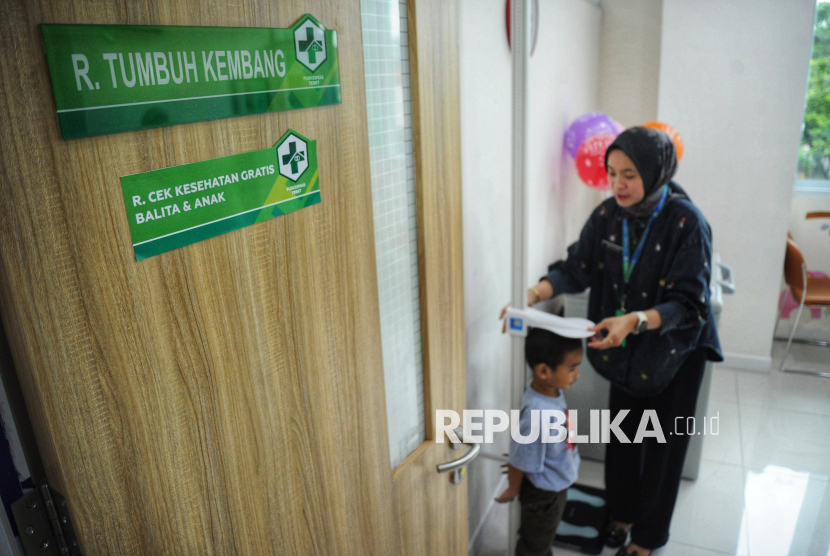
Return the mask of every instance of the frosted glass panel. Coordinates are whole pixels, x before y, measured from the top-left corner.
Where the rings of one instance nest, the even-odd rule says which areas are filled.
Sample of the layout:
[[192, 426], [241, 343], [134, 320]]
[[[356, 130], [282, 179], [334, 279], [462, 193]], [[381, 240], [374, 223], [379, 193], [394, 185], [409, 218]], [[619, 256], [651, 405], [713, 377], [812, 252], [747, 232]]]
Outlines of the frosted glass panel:
[[386, 396], [391, 460], [393, 470], [425, 439], [424, 391], [422, 366], [414, 159], [406, 7], [405, 0], [362, 0], [361, 5], [375, 236]]

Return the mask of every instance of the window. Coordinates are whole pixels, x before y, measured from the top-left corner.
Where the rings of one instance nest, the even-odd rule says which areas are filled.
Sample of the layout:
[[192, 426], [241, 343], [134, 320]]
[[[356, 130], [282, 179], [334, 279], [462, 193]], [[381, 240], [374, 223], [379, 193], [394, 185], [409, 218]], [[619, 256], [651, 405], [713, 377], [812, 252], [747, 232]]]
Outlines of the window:
[[830, 195], [830, 0], [817, 0], [814, 34], [802, 136], [798, 159], [798, 165], [795, 190], [800, 193], [825, 193]]
[[381, 329], [391, 463], [393, 470], [426, 439], [426, 427], [421, 331], [416, 208], [416, 189], [406, 0], [361, 0], [368, 122]]

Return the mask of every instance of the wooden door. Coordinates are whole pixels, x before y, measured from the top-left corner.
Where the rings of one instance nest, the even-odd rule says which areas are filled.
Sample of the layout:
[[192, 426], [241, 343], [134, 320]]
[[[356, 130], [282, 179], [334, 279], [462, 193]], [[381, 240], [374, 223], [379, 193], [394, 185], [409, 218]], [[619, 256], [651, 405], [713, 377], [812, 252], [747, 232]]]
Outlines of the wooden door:
[[414, 556], [448, 554], [467, 554], [467, 481], [452, 486], [446, 477], [434, 481], [435, 465], [460, 457], [459, 453], [434, 442], [434, 418], [436, 409], [452, 409], [461, 412], [465, 406], [463, 271], [463, 254], [461, 208], [460, 129], [458, 68], [458, 7], [456, 2], [444, 0], [408, 0], [409, 30], [418, 204], [419, 254], [427, 441], [393, 471], [392, 480], [397, 538], [397, 554]]
[[[435, 471], [435, 465], [459, 454], [432, 441], [434, 409], [463, 409], [464, 384], [460, 177], [455, 2], [411, 0], [409, 5], [415, 127], [422, 324], [428, 440], [394, 470], [390, 469], [377, 295], [359, 2], [241, 0], [237, 2], [146, 2], [18, 0], [0, 6], [0, 75], [4, 94], [0, 100], [0, 310], [49, 483], [66, 498], [85, 555], [466, 554], [466, 484], [456, 486]], [[65, 141], [60, 138], [39, 27], [40, 23], [82, 23], [288, 27], [307, 12], [338, 33], [343, 104]], [[317, 141], [322, 195], [321, 204], [138, 262], [133, 257], [119, 176], [270, 147], [290, 127]]]

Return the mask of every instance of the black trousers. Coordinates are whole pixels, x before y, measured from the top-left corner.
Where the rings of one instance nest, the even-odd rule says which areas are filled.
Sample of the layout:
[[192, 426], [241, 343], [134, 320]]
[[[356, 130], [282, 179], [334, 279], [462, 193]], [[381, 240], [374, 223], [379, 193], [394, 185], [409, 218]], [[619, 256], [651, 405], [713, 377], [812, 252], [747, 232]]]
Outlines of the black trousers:
[[[605, 474], [607, 499], [612, 520], [632, 524], [630, 541], [644, 548], [655, 549], [668, 543], [670, 525], [680, 483], [682, 471], [690, 437], [686, 433], [686, 418], [694, 415], [699, 391], [706, 363], [706, 351], [698, 350], [690, 354], [666, 389], [658, 395], [645, 398], [634, 397], [612, 385], [609, 404], [612, 421], [619, 410], [630, 409], [620, 428], [632, 442], [628, 444], [620, 443], [612, 432], [606, 453]], [[633, 443], [644, 410], [655, 410], [667, 443], [658, 443], [656, 438], [646, 438], [640, 443]], [[677, 430], [684, 434], [675, 434], [675, 420], [679, 416]]]
[[518, 540], [515, 552], [516, 556], [552, 556], [551, 547], [556, 531], [564, 512], [567, 499], [567, 489], [557, 492], [539, 489], [532, 484], [529, 479], [525, 476], [522, 483], [519, 498], [521, 506], [521, 521]]

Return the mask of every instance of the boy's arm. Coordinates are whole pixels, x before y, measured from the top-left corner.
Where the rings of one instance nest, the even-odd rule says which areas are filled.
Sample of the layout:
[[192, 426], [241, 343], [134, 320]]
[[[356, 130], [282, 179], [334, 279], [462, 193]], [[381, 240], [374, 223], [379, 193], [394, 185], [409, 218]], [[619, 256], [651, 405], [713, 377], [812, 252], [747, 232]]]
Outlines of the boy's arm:
[[[495, 500], [500, 503], [505, 503], [511, 501], [519, 494], [525, 473], [530, 472], [541, 472], [544, 468], [545, 446], [537, 436], [536, 441], [528, 443], [518, 443], [515, 439], [511, 439], [510, 452], [507, 464], [503, 465], [508, 476], [508, 488]], [[520, 413], [520, 431], [523, 437], [527, 437], [532, 429], [531, 421], [538, 410], [532, 409], [524, 403]]]
[[519, 493], [524, 475], [524, 472], [507, 463], [508, 487], [499, 497], [495, 498], [495, 501], [499, 503], [504, 503], [512, 501]]

